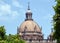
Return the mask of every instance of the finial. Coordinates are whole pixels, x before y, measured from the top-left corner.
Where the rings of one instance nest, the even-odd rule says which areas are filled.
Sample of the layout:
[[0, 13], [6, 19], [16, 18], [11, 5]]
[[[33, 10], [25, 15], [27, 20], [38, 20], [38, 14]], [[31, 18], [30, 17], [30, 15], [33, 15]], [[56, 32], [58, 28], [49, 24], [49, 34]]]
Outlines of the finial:
[[30, 10], [30, 2], [28, 2], [28, 10]]

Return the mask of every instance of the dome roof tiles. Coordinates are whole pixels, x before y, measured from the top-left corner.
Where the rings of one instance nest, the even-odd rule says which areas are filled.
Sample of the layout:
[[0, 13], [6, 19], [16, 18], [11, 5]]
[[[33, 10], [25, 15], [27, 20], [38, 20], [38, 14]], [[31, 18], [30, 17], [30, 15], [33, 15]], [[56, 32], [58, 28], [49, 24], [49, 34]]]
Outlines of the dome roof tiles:
[[19, 30], [21, 31], [19, 32], [28, 31], [32, 31], [41, 32], [41, 30], [39, 26], [33, 21], [31, 20], [26, 20], [28, 21], [24, 21], [21, 25]]

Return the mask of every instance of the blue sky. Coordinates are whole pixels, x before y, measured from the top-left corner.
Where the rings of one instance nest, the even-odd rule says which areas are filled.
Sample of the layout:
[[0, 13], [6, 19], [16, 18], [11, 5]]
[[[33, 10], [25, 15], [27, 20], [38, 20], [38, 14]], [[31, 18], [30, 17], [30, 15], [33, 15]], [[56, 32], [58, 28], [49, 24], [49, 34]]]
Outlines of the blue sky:
[[51, 28], [53, 27], [52, 24], [53, 26], [52, 22], [52, 18], [55, 13], [54, 12], [53, 7], [55, 4], [55, 0], [0, 0], [0, 26], [3, 25], [4, 25], [6, 30], [6, 34], [16, 34], [17, 32], [17, 26], [18, 28], [25, 19], [25, 14], [27, 10], [28, 2], [30, 2], [30, 8], [33, 14], [33, 18], [36, 23], [37, 21], [37, 23], [41, 28], [42, 26], [42, 33], [44, 34], [44, 38], [48, 38], [47, 37], [51, 32]]

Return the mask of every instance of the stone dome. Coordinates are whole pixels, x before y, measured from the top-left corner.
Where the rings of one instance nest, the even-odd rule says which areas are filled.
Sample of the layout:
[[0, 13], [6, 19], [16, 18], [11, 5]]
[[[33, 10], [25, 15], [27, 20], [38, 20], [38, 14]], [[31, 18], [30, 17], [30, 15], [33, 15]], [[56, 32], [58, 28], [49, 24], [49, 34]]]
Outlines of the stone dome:
[[26, 13], [26, 18], [24, 22], [23, 22], [19, 28], [19, 33], [22, 32], [37, 32], [41, 33], [41, 29], [35, 21], [33, 21], [32, 17], [32, 13], [28, 4], [28, 9]]
[[21, 25], [19, 29], [20, 32], [28, 31], [32, 31], [41, 32], [41, 30], [37, 23], [31, 20], [26, 20], [28, 21], [24, 21]]
[[28, 41], [32, 40], [30, 41], [42, 40], [43, 39], [43, 35], [41, 31], [41, 29], [37, 23], [32, 19], [32, 13], [29, 6], [28, 5], [28, 9], [26, 13], [26, 18], [24, 22], [19, 26], [17, 30], [17, 34], [19, 34], [20, 38], [24, 40]]

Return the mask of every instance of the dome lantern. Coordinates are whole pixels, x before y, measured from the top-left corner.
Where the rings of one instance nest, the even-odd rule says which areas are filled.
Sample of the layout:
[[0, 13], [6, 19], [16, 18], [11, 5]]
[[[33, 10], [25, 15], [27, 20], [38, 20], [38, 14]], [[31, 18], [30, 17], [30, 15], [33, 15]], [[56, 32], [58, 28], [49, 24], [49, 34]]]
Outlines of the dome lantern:
[[33, 20], [32, 17], [32, 13], [30, 9], [29, 2], [28, 4], [28, 8], [26, 13], [26, 17], [25, 21], [28, 20]]

